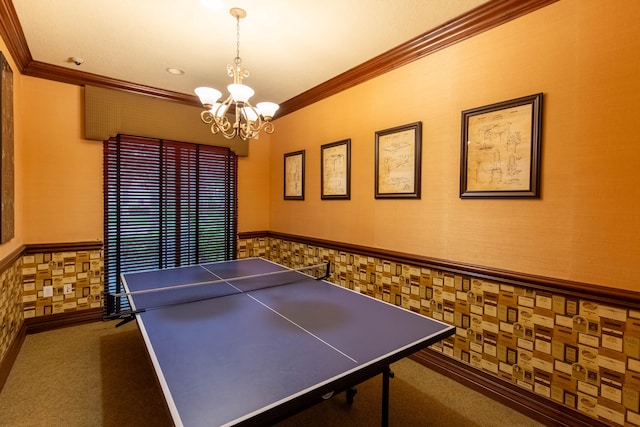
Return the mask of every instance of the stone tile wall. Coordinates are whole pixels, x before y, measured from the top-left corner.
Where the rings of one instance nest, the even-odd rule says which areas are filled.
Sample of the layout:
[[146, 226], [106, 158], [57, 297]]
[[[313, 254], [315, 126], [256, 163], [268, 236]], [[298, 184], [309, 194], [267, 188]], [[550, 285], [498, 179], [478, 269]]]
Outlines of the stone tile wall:
[[22, 283], [22, 302], [24, 319], [79, 310], [101, 307], [104, 293], [104, 259], [102, 250], [92, 250], [90, 251], [48, 252], [25, 255], [22, 258], [21, 279]]
[[451, 272], [422, 267], [274, 238], [262, 237], [239, 240], [238, 258], [260, 256], [292, 267], [327, 261], [332, 263], [331, 281], [335, 283], [456, 326], [456, 334], [437, 345], [436, 349], [473, 367], [484, 371], [613, 426], [640, 426], [640, 310], [599, 303], [596, 299], [568, 297], [560, 293], [547, 292]]
[[22, 261], [19, 257], [18, 260], [0, 272], [0, 361], [2, 361], [14, 339], [15, 339], [23, 322], [22, 301], [22, 288], [21, 265]]

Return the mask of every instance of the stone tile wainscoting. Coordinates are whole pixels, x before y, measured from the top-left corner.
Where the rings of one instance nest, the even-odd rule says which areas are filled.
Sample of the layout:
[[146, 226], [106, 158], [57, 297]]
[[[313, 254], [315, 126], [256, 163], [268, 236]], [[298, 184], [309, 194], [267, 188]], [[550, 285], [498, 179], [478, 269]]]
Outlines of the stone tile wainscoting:
[[562, 417], [563, 425], [583, 425], [640, 426], [640, 295], [607, 289], [586, 284], [560, 283], [565, 289], [517, 280], [502, 274], [492, 277], [489, 270], [469, 266], [469, 270], [440, 260], [402, 259], [403, 254], [378, 252], [371, 257], [371, 249], [268, 232], [241, 235], [238, 246], [239, 258], [259, 256], [290, 266], [296, 266], [331, 261], [332, 274], [329, 280], [340, 285], [456, 326], [457, 334], [435, 346], [435, 350], [465, 365], [468, 372], [470, 366], [533, 396], [540, 406], [556, 405], [556, 413], [549, 416], [555, 418]]
[[103, 278], [104, 268], [103, 253], [100, 249], [87, 251], [41, 252], [24, 255], [22, 259], [23, 308], [25, 319], [91, 308], [101, 308], [104, 288]]
[[[19, 335], [23, 322], [22, 293], [22, 281], [21, 270], [22, 260], [20, 256], [10, 257], [7, 263], [0, 268], [0, 363], [10, 353], [16, 339]], [[3, 384], [6, 377], [2, 375], [4, 371], [0, 370], [0, 386]]]

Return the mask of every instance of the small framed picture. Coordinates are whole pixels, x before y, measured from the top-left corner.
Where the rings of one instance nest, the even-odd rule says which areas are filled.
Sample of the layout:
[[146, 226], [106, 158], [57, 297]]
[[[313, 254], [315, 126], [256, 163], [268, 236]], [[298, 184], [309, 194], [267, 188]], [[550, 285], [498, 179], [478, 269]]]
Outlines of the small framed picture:
[[304, 200], [305, 172], [305, 150], [293, 152], [284, 154], [284, 200]]
[[350, 159], [351, 153], [350, 151], [351, 139], [346, 139], [339, 141], [327, 144], [321, 146], [321, 199], [325, 200], [338, 199], [350, 200], [350, 175], [351, 171], [350, 164]]
[[375, 198], [404, 198], [421, 199], [421, 156], [422, 126], [421, 121], [409, 124], [375, 132]]
[[542, 93], [524, 97], [463, 111], [462, 116], [460, 198], [539, 198], [540, 188], [541, 125], [542, 117]]

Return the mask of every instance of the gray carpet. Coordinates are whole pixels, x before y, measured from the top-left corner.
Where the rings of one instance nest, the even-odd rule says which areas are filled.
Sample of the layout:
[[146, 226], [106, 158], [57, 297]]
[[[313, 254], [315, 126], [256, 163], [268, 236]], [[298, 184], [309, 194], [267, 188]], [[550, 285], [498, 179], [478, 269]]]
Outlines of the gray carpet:
[[[134, 321], [116, 330], [114, 322], [99, 322], [27, 336], [14, 366], [0, 395], [0, 427], [76, 426], [168, 426], [172, 425], [142, 339]], [[391, 366], [395, 376], [390, 385], [390, 426], [536, 427], [542, 425], [521, 414], [422, 366], [407, 358]], [[352, 405], [348, 405], [343, 393], [278, 423], [278, 427], [311, 426], [377, 426], [380, 422], [381, 378], [377, 377], [358, 386], [358, 392]]]

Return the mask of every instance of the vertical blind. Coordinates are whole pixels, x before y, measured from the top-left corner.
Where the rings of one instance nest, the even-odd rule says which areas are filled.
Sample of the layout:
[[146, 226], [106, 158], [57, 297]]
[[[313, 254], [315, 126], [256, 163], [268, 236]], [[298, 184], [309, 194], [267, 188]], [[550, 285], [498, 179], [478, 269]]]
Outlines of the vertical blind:
[[[237, 211], [237, 156], [227, 148], [120, 135], [104, 142], [104, 185], [105, 293], [121, 293], [120, 273], [181, 266], [207, 262], [234, 259], [236, 255]], [[127, 298], [118, 298], [116, 302], [115, 310], [128, 310]]]

